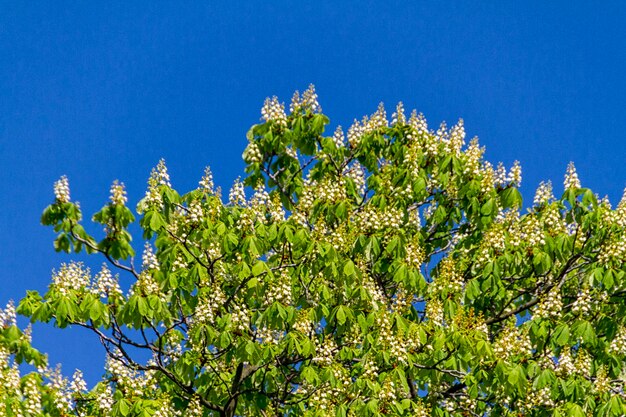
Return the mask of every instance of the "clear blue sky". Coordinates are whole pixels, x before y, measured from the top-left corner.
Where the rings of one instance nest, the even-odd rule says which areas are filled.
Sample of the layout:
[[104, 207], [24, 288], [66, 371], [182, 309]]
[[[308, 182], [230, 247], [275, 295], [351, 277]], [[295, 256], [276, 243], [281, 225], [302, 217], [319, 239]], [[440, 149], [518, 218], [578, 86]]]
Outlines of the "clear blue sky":
[[[73, 199], [79, 200], [87, 216], [101, 207], [107, 199], [110, 182], [118, 178], [126, 183], [133, 206], [142, 195], [150, 169], [162, 157], [166, 158], [175, 188], [185, 191], [195, 186], [206, 164], [213, 168], [217, 183], [227, 188], [242, 171], [241, 156], [248, 127], [259, 120], [263, 98], [275, 94], [288, 103], [293, 91], [315, 83], [323, 109], [333, 124], [349, 125], [353, 118], [372, 113], [381, 100], [391, 109], [399, 101], [424, 113], [434, 128], [443, 120], [453, 123], [462, 116], [469, 136], [479, 136], [491, 161], [509, 164], [519, 158], [524, 169], [523, 192], [528, 200], [541, 179], [552, 179], [559, 189], [567, 163], [574, 160], [584, 185], [616, 202], [626, 184], [626, 2], [517, 2], [429, 2], [425, 4], [381, 2], [276, 2], [249, 3], [219, 2], [120, 2], [116, 4], [81, 2], [62, 8], [56, 3], [4, 2], [0, 7], [0, 304], [20, 299], [27, 289], [45, 290], [52, 269], [70, 258], [53, 253], [53, 231], [39, 225], [40, 212], [53, 200], [52, 183], [63, 174], [69, 175]], [[104, 354], [97, 343], [79, 330], [69, 332], [36, 326], [34, 344], [50, 353], [51, 363], [62, 362], [67, 373], [80, 366], [91, 383], [100, 375]]]

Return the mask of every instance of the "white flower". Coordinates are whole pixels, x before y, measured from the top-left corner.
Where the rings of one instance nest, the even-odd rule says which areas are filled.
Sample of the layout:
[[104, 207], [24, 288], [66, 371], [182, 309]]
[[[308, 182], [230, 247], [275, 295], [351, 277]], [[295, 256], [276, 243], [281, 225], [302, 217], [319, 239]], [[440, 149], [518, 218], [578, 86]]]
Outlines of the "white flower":
[[149, 242], [146, 242], [142, 256], [142, 266], [144, 270], [158, 270], [160, 266], [157, 258], [153, 251], [151, 246]]
[[112, 185], [110, 189], [110, 200], [113, 205], [123, 205], [127, 202], [127, 198], [125, 188], [123, 183], [118, 182], [118, 180], [115, 180]]
[[573, 162], [570, 162], [567, 168], [564, 181], [564, 186], [565, 190], [581, 188], [581, 184], [577, 174], [576, 169]]
[[54, 190], [55, 196], [57, 201], [61, 203], [66, 203], [70, 201], [70, 194], [69, 183], [68, 179], [64, 174], [59, 180], [54, 183]]
[[66, 295], [69, 290], [79, 290], [84, 288], [90, 284], [90, 272], [89, 268], [85, 268], [82, 262], [75, 262], [73, 261], [68, 264], [62, 264], [60, 270], [57, 272], [53, 271], [53, 276], [52, 278], [53, 284], [61, 294]]
[[204, 174], [200, 181], [199, 182], [200, 189], [208, 193], [213, 193], [214, 191], [214, 184], [212, 172], [211, 173], [210, 167], [207, 166], [205, 169]]
[[261, 112], [262, 116], [262, 120], [266, 122], [273, 122], [280, 126], [287, 126], [287, 117], [285, 113], [285, 109], [284, 104], [279, 102], [277, 97], [275, 96], [271, 98], [266, 98], [263, 106]]
[[236, 205], [245, 205], [246, 201], [245, 193], [244, 188], [243, 182], [238, 178], [234, 183], [230, 191], [229, 196], [229, 200], [231, 204]]

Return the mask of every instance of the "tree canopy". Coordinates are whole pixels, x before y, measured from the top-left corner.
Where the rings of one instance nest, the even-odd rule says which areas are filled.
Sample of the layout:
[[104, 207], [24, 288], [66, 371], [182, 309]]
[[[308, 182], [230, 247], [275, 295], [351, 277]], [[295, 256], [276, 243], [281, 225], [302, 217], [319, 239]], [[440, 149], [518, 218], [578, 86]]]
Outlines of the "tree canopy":
[[[163, 160], [151, 172], [146, 193], [137, 206], [143, 243], [133, 242], [128, 227], [135, 222], [122, 182], [112, 184], [110, 201], [91, 218], [104, 228], [100, 239], [86, 232], [79, 205], [71, 198], [68, 180], [64, 176], [54, 185], [55, 201], [43, 212], [42, 223], [54, 227], [56, 251], [83, 252], [101, 257], [104, 265], [94, 275], [83, 262], [69, 262], [58, 267], [45, 294], [29, 291], [16, 310], [34, 322], [50, 322], [59, 327], [78, 326], [99, 339], [108, 357], [101, 381], [88, 390], [79, 371], [70, 379], [48, 365], [44, 356], [31, 347], [30, 332], [16, 327], [15, 308], [9, 304], [0, 317], [0, 416], [338, 416], [616, 416], [625, 414], [626, 306], [626, 198], [613, 210], [609, 201], [582, 187], [572, 163], [567, 169], [562, 196], [555, 198], [551, 182], [541, 183], [532, 204], [524, 208], [520, 192], [521, 168], [517, 162], [510, 169], [487, 162], [476, 137], [466, 144], [463, 122], [430, 130], [422, 114], [405, 115], [401, 102], [389, 120], [382, 104], [373, 115], [354, 122], [345, 134], [340, 126], [331, 134], [312, 85], [302, 95], [295, 93], [288, 111], [276, 97], [264, 101], [261, 123], [251, 127], [243, 157], [247, 165], [245, 178], [236, 180], [225, 202], [208, 167], [197, 188], [182, 195], [173, 188]], [[142, 248], [141, 265], [134, 263], [137, 248]]]

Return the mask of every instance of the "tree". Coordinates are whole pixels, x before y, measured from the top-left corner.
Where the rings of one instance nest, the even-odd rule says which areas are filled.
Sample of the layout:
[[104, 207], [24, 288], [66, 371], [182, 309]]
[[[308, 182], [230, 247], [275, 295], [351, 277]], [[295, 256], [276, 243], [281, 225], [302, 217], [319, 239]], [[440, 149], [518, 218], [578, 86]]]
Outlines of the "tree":
[[[122, 183], [113, 183], [110, 200], [92, 219], [104, 227], [104, 237], [99, 241], [82, 228], [80, 207], [70, 199], [68, 180], [63, 177], [55, 185], [56, 200], [44, 211], [42, 222], [55, 228], [55, 250], [82, 252], [102, 256], [106, 262], [94, 278], [82, 262], [61, 265], [44, 296], [30, 290], [17, 309], [33, 321], [83, 327], [100, 339], [108, 357], [103, 379], [91, 390], [62, 378], [52, 389], [34, 372], [38, 389], [50, 389], [49, 398], [66, 398], [44, 409], [44, 415], [187, 416], [342, 416], [625, 415], [626, 295], [626, 198], [614, 209], [581, 185], [573, 165], [568, 166], [562, 198], [555, 199], [550, 182], [540, 184], [532, 206], [522, 215], [521, 168], [516, 162], [509, 171], [483, 160], [484, 150], [475, 138], [466, 146], [462, 120], [450, 129], [429, 130], [423, 115], [406, 116], [400, 103], [389, 123], [384, 107], [348, 128], [347, 139], [339, 126], [330, 137], [324, 134], [330, 119], [322, 114], [313, 86], [301, 95], [295, 94], [288, 114], [276, 97], [264, 101], [261, 123], [250, 128], [244, 156], [247, 177], [236, 181], [225, 204], [208, 168], [198, 188], [182, 195], [173, 189], [163, 160], [151, 173], [146, 194], [137, 207], [145, 242], [141, 268], [134, 265], [129, 227], [134, 221]], [[18, 341], [31, 350], [24, 335], [11, 323], [4, 325], [0, 343], [12, 347], [3, 351], [19, 356]], [[20, 395], [4, 390], [6, 415]], [[126, 291], [110, 269], [134, 280]], [[41, 364], [40, 357], [31, 352], [19, 359]], [[3, 352], [4, 374], [10, 367]], [[246, 199], [246, 185], [255, 191]]]

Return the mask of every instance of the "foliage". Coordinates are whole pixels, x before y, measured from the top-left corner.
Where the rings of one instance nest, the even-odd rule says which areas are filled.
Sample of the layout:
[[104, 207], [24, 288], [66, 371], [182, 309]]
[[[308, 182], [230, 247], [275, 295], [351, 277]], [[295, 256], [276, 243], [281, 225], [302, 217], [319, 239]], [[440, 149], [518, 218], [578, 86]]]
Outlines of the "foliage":
[[[134, 266], [129, 225], [136, 219], [126, 205], [124, 185], [114, 183], [110, 202], [92, 219], [105, 227], [100, 242], [82, 228], [80, 207], [70, 199], [66, 177], [55, 185], [56, 201], [46, 209], [41, 220], [57, 232], [56, 249], [104, 255], [107, 264], [94, 278], [82, 263], [69, 263], [55, 272], [47, 293], [28, 292], [17, 311], [35, 321], [84, 327], [100, 338], [108, 356], [104, 378], [93, 390], [76, 389], [71, 400], [44, 415], [189, 416], [338, 416], [625, 415], [624, 391], [626, 347], [626, 266], [626, 199], [615, 209], [581, 186], [572, 164], [568, 169], [563, 196], [555, 200], [550, 182], [540, 184], [533, 206], [521, 214], [521, 169], [517, 163], [509, 170], [486, 162], [476, 138], [466, 146], [462, 121], [450, 129], [429, 130], [422, 115], [405, 116], [401, 103], [389, 122], [382, 104], [374, 114], [354, 123], [345, 137], [340, 127], [329, 137], [325, 132], [330, 120], [322, 114], [313, 87], [293, 98], [289, 114], [275, 97], [264, 102], [261, 123], [250, 128], [244, 159], [247, 164], [245, 181], [236, 181], [225, 204], [207, 169], [198, 189], [182, 195], [173, 189], [163, 161], [151, 173], [147, 193], [137, 206], [145, 244], [141, 269]], [[17, 327], [8, 326], [0, 341], [19, 357]], [[126, 292], [109, 268], [134, 279]], [[5, 408], [17, 397], [4, 392]], [[247, 199], [245, 185], [255, 190]]]

